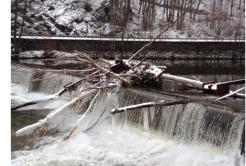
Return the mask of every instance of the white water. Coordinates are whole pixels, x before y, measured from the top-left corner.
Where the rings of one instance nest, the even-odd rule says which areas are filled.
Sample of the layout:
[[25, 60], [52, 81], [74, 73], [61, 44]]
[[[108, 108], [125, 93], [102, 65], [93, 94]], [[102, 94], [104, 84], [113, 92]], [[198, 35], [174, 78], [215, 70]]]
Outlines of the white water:
[[203, 145], [186, 145], [169, 140], [156, 136], [142, 133], [141, 135], [131, 133], [124, 129], [120, 130], [118, 129], [114, 130], [109, 122], [104, 122], [104, 124], [100, 123], [95, 130], [88, 133], [80, 133], [76, 135], [69, 140], [64, 142], [60, 136], [52, 137], [45, 137], [38, 141], [36, 149], [17, 151], [12, 153], [12, 164], [18, 166], [37, 166], [46, 165], [53, 166], [57, 165], [61, 166], [98, 165], [120, 165], [124, 166], [135, 165], [140, 165], [181, 166], [179, 165], [188, 166], [209, 166], [213, 165], [220, 166], [234, 166], [244, 165], [244, 161], [236, 154], [230, 154], [207, 147]]
[[[226, 148], [216, 147], [209, 141], [216, 137], [221, 138], [216, 135], [217, 127], [221, 123], [214, 123], [206, 133], [206, 128], [197, 129], [197, 126], [202, 125], [202, 120], [205, 116], [203, 107], [198, 106], [193, 108], [195, 113], [196, 109], [199, 109], [195, 114], [189, 109], [184, 109], [183, 113], [179, 113], [179, 106], [170, 108], [163, 109], [164, 113], [161, 114], [162, 122], [157, 126], [157, 130], [163, 131], [162, 134], [149, 131], [153, 122], [154, 116], [154, 110], [145, 110], [143, 114], [134, 114], [131, 118], [129, 113], [125, 122], [122, 127], [118, 117], [113, 117], [109, 114], [110, 108], [118, 105], [117, 96], [112, 96], [105, 98], [99, 103], [94, 111], [88, 116], [80, 127], [83, 129], [91, 126], [98, 118], [106, 106], [108, 106], [108, 111], [94, 128], [87, 132], [82, 132], [78, 131], [67, 141], [63, 141], [63, 137], [67, 132], [66, 128], [71, 127], [81, 115], [77, 115], [74, 109], [66, 111], [66, 117], [58, 135], [53, 135], [40, 138], [35, 143], [33, 147], [29, 147], [16, 151], [12, 151], [12, 165], [17, 166], [92, 166], [96, 165], [107, 166], [129, 166], [133, 165], [148, 166], [243, 166], [245, 162], [243, 157], [239, 156], [239, 149], [226, 147]], [[219, 136], [223, 136], [232, 137], [227, 144], [232, 145], [238, 145], [241, 124], [236, 119], [234, 123], [235, 127], [231, 127], [229, 134], [223, 135], [223, 131]], [[41, 98], [45, 94], [35, 93], [27, 93], [26, 88], [19, 86], [15, 86], [11, 89], [15, 92], [15, 96], [18, 100], [20, 96], [25, 99]], [[141, 100], [147, 100], [147, 96], [145, 99], [128, 94], [123, 97], [119, 98], [119, 104], [128, 103], [128, 104], [141, 102]], [[60, 87], [55, 89], [54, 86], [59, 84], [54, 80], [55, 83], [49, 83], [49, 87], [44, 81], [42, 87], [47, 91], [54, 90], [55, 93]], [[197, 139], [197, 135], [201, 136], [205, 135], [209, 142], [203, 142]], [[174, 120], [178, 118], [178, 115], [182, 115], [180, 123], [175, 127]], [[133, 127], [130, 119], [137, 120], [137, 128]], [[186, 125], [187, 132], [181, 130], [177, 133], [175, 129], [183, 129]], [[177, 134], [178, 139], [171, 136], [174, 130]], [[56, 107], [63, 103], [52, 106]], [[58, 99], [58, 102], [65, 102]], [[236, 143], [231, 142], [236, 140]], [[71, 123], [72, 119], [74, 123]]]
[[[153, 166], [151, 165], [160, 166], [240, 166], [244, 165], [244, 159], [239, 155], [237, 151], [223, 150], [204, 143], [195, 143], [185, 144], [180, 141], [170, 139], [166, 137], [132, 127], [125, 123], [122, 128], [117, 127], [115, 122], [118, 118], [112, 117], [107, 111], [104, 115], [95, 128], [85, 133], [81, 132], [77, 132], [67, 141], [63, 141], [64, 132], [57, 135], [49, 136], [44, 137], [36, 141], [34, 147], [12, 152], [12, 165], [19, 166], [86, 166], [102, 165], [103, 166], [119, 165], [124, 166], [138, 165]], [[85, 122], [81, 127], [89, 127], [93, 121], [94, 123], [98, 117], [102, 112], [105, 106], [112, 107], [113, 105], [117, 105], [117, 97], [112, 95], [107, 98], [98, 104], [96, 109], [89, 116]]]

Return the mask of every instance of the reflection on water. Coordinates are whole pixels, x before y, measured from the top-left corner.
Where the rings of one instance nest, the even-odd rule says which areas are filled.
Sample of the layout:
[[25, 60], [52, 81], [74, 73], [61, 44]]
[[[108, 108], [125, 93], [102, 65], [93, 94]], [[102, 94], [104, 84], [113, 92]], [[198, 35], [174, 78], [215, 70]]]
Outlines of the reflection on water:
[[163, 65], [167, 66], [167, 70], [166, 71], [173, 74], [190, 75], [227, 75], [225, 74], [234, 75], [244, 75], [245, 73], [245, 62], [244, 60], [238, 61], [240, 60], [231, 61], [233, 60], [178, 60], [174, 61], [168, 60], [163, 60], [159, 61], [155, 60], [151, 60], [152, 63], [158, 65]]

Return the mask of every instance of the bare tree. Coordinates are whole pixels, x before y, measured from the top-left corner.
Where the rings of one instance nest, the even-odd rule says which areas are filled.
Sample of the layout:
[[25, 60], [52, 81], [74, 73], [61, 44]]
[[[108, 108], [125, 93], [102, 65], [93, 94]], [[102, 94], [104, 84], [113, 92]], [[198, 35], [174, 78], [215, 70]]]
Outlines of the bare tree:
[[193, 0], [190, 0], [189, 3], [189, 8], [190, 12], [189, 10], [190, 17], [190, 21], [192, 18], [192, 8]]
[[[21, 37], [23, 33], [24, 25], [24, 23], [26, 19], [26, 15], [28, 8], [28, 0], [24, 0], [23, 4], [19, 4], [22, 3], [18, 0], [15, 0], [14, 3], [14, 26], [12, 27], [13, 29], [13, 52], [14, 54], [18, 54], [20, 52], [21, 42]], [[22, 19], [21, 24], [20, 22], [19, 24], [17, 19], [19, 15]], [[33, 0], [29, 2], [31, 3]], [[31, 6], [30, 3], [29, 6]], [[18, 30], [18, 34], [17, 32]], [[18, 35], [18, 39], [17, 37]], [[22, 10], [19, 10], [20, 9]]]
[[210, 29], [214, 29], [215, 25], [215, 16], [216, 4], [216, 0], [213, 1], [212, 9], [211, 20]]
[[[196, 10], [199, 10], [199, 6], [200, 6], [202, 0], [199, 0], [197, 6]], [[193, 16], [193, 20], [195, 20], [196, 13], [194, 13]]]
[[128, 21], [131, 11], [131, 0], [112, 0], [111, 3], [111, 24], [115, 25], [119, 25], [120, 26], [125, 27]]
[[234, 1], [235, 0], [231, 0], [231, 5], [230, 16], [234, 15], [233, 14]]
[[239, 2], [239, 7], [237, 8], [241, 9], [241, 0]]
[[17, 34], [16, 36], [17, 32], [17, 23], [18, 11], [17, 7], [18, 9], [18, 0], [15, 0], [14, 3], [14, 23], [13, 32], [14, 30], [13, 35], [14, 39], [13, 40], [13, 52], [16, 53], [17, 53], [17, 39], [16, 38]]
[[152, 26], [155, 21], [155, 17], [156, 13], [155, 8], [155, 0], [144, 0], [142, 3], [143, 6], [142, 11], [143, 18], [142, 21], [142, 27], [145, 31], [146, 30], [152, 27]]
[[18, 47], [19, 50], [20, 48], [21, 40], [22, 32], [23, 34], [24, 23], [27, 11], [27, 4], [28, 0], [25, 0], [24, 5], [22, 9], [22, 23], [21, 24], [19, 36], [18, 44], [17, 48]]

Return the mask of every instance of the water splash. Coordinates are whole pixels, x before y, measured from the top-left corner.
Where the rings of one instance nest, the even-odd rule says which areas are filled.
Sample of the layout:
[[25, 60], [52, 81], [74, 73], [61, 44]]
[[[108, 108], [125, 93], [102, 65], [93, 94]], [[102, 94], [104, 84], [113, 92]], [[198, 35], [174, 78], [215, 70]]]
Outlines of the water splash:
[[[121, 165], [125, 166], [132, 165], [143, 165], [148, 166], [152, 165], [161, 166], [208, 166], [212, 165], [221, 166], [240, 166], [244, 165], [244, 158], [238, 154], [238, 150], [243, 123], [242, 114], [230, 113], [225, 110], [218, 110], [214, 108], [208, 108], [196, 103], [190, 103], [186, 105], [180, 105], [165, 107], [156, 107], [145, 109], [142, 111], [138, 110], [115, 115], [112, 117], [109, 112], [112, 107], [139, 103], [149, 101], [157, 100], [158, 96], [153, 95], [148, 96], [130, 91], [116, 95], [109, 95], [103, 98], [92, 113], [88, 116], [80, 128], [87, 128], [96, 121], [104, 109], [107, 108], [107, 112], [102, 117], [96, 126], [88, 132], [78, 132], [67, 141], [62, 141], [66, 130], [74, 124], [69, 122], [74, 122], [82, 115], [70, 109], [66, 111], [66, 118], [58, 129], [60, 133], [50, 136], [41, 138], [35, 142], [35, 146], [12, 152], [12, 165], [19, 166], [37, 166], [44, 165], [53, 166], [57, 165], [61, 166], [100, 165], [104, 166], [113, 165]], [[53, 89], [57, 82], [49, 85], [43, 82], [39, 87], [43, 90], [48, 90]], [[83, 109], [80, 106], [76, 109]]]
[[[145, 110], [133, 110], [127, 112], [126, 120], [128, 124], [142, 129], [156, 132], [161, 134], [168, 138], [177, 140], [187, 144], [191, 144], [192, 143], [197, 144], [202, 143], [211, 145], [224, 150], [228, 150], [231, 152], [235, 152], [239, 148], [240, 144], [241, 134], [243, 129], [244, 119], [244, 114], [238, 113], [234, 113], [229, 111], [225, 108], [223, 110], [210, 107], [206, 107], [201, 104], [195, 103], [191, 103], [187, 104], [183, 104], [165, 107], [160, 106], [149, 108]], [[156, 100], [159, 97], [144, 94], [140, 92], [136, 93], [136, 91], [128, 90], [119, 95], [120, 106], [124, 106], [126, 105], [137, 104], [143, 102]], [[117, 117], [119, 122], [125, 116], [123, 113], [121, 117]]]

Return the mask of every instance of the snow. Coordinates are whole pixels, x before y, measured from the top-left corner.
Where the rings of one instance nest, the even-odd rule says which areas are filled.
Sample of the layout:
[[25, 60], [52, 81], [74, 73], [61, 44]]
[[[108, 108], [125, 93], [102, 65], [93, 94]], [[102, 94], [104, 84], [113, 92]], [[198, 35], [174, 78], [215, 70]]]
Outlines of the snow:
[[[105, 36], [114, 34], [114, 27], [117, 36], [122, 37], [121, 27], [111, 25], [110, 20], [110, 13], [106, 13], [106, 9], [110, 9], [110, 5], [109, 0], [63, 0], [59, 1], [51, 0], [46, 0], [44, 1], [34, 1], [27, 13], [27, 19], [25, 21], [24, 34], [29, 35], [31, 34], [36, 35], [54, 35], [85, 36]], [[235, 6], [233, 9], [233, 15], [229, 17], [230, 11], [230, 3], [224, 0], [223, 8], [219, 9], [217, 6], [216, 11], [221, 10], [227, 19], [219, 21], [220, 20], [215, 20], [213, 29], [211, 29], [211, 10], [212, 10], [213, 1], [209, 0], [203, 0], [200, 5], [200, 10], [204, 10], [210, 13], [207, 15], [197, 15], [195, 21], [189, 19], [189, 14], [187, 13], [185, 18], [183, 30], [176, 30], [176, 26], [171, 28], [160, 37], [163, 38], [221, 38], [234, 39], [235, 37], [240, 38], [244, 38], [244, 18], [243, 3], [241, 9], [238, 8], [239, 0], [235, 0]], [[124, 37], [135, 37], [147, 38], [156, 36], [162, 30], [166, 20], [162, 7], [156, 6], [156, 14], [155, 21], [151, 30], [143, 31], [141, 27], [141, 22], [142, 18], [141, 11], [138, 15], [139, 9], [139, 0], [132, 0], [131, 3], [132, 10], [131, 19], [127, 23]], [[22, 19], [20, 14], [17, 20], [21, 24]], [[14, 14], [12, 14], [12, 27], [14, 24]], [[192, 8], [196, 8], [196, 4], [194, 4]], [[84, 6], [90, 6], [89, 10]]]

